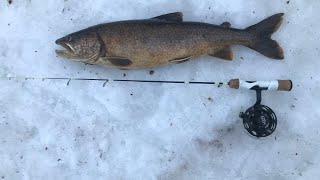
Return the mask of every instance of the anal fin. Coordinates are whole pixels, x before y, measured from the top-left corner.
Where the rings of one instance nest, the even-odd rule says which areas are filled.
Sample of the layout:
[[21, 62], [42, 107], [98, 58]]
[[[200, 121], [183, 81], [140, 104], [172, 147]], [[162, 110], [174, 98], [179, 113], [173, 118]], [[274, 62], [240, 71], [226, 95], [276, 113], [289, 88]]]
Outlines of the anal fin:
[[228, 46], [220, 50], [215, 52], [215, 53], [209, 55], [222, 59], [227, 60], [232, 60], [233, 58], [233, 52], [230, 46]]
[[171, 60], [169, 60], [170, 63], [174, 63], [177, 64], [185, 62], [189, 60], [190, 60], [191, 57], [189, 56], [190, 57], [179, 58]]

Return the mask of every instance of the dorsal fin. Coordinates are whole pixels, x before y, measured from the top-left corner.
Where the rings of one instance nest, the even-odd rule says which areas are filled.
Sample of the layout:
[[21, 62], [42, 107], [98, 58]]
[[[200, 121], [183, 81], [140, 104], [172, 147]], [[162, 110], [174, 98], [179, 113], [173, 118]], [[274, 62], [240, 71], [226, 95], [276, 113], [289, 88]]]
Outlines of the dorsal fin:
[[151, 19], [155, 19], [168, 21], [175, 22], [182, 22], [183, 20], [183, 13], [181, 12], [176, 12], [172, 13], [166, 14], [151, 18]]
[[231, 23], [229, 22], [223, 22], [220, 26], [224, 27], [229, 28], [231, 27]]
[[233, 58], [233, 52], [230, 46], [228, 46], [212, 54], [209, 55], [222, 59], [227, 60], [232, 60]]

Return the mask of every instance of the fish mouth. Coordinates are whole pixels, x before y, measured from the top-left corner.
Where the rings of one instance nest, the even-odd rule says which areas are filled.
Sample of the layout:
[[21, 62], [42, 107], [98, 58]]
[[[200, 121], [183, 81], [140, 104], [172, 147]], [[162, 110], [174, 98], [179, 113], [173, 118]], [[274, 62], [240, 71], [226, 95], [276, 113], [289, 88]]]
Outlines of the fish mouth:
[[65, 49], [61, 50], [55, 50], [56, 54], [59, 56], [67, 58], [77, 58], [76, 55], [74, 48], [68, 43], [60, 42], [62, 41], [58, 40], [57, 39], [56, 44], [61, 46]]

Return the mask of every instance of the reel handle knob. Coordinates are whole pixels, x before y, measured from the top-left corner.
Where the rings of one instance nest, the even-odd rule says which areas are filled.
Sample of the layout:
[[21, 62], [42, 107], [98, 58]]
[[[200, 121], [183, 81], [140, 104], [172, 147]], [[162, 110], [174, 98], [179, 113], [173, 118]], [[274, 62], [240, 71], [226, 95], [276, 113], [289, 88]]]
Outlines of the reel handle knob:
[[238, 89], [241, 88], [252, 90], [257, 90], [255, 89], [260, 88], [264, 90], [268, 90], [285, 91], [291, 91], [292, 89], [292, 81], [290, 80], [284, 80], [266, 81], [245, 81], [238, 79], [231, 79], [228, 84], [230, 88]]

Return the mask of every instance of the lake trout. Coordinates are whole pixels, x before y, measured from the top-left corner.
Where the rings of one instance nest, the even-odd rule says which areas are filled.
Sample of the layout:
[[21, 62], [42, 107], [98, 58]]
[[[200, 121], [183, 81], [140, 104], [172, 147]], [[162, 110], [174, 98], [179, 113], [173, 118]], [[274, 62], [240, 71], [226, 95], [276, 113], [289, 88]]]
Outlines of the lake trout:
[[279, 28], [282, 22], [284, 13], [276, 14], [264, 20], [257, 24], [244, 29], [231, 28], [230, 22], [224, 22], [221, 26], [206, 23], [196, 22], [184, 22], [182, 12], [176, 12], [155, 17], [150, 19], [121, 21], [97, 25], [71, 34], [57, 40], [56, 43], [64, 48], [64, 50], [56, 50], [57, 55], [67, 58], [86, 63], [119, 68], [124, 70], [154, 67], [167, 64], [172, 64], [184, 62], [198, 57], [204, 55], [208, 55], [227, 60], [233, 60], [232, 45], [242, 45], [250, 48], [258, 52], [267, 57], [274, 59], [284, 59], [283, 51], [277, 42], [271, 39], [271, 35]]

